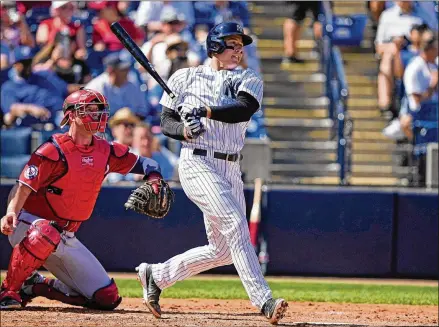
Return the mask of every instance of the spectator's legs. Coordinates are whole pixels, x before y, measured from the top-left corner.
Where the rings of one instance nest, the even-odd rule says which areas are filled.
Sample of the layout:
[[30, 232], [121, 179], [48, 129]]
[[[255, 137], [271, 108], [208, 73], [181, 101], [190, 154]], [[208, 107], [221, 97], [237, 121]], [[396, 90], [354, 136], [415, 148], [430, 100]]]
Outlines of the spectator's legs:
[[282, 61], [283, 64], [294, 63], [303, 63], [304, 61], [297, 58], [297, 43], [300, 38], [301, 30], [301, 25], [306, 15], [306, 13], [309, 8], [309, 4], [305, 1], [296, 1], [291, 4], [292, 11], [291, 18], [287, 18], [284, 23], [283, 27], [284, 45], [284, 57]]
[[393, 67], [393, 61], [395, 57], [400, 56], [399, 51], [394, 55], [391, 51], [385, 51], [382, 55], [379, 69], [378, 80], [378, 104], [381, 111], [386, 111], [391, 110], [392, 105], [393, 83], [394, 74]]
[[284, 51], [285, 57], [296, 57], [297, 51], [297, 41], [299, 40], [300, 36], [301, 29], [301, 25], [292, 19], [286, 19], [284, 23], [283, 29], [284, 39]]

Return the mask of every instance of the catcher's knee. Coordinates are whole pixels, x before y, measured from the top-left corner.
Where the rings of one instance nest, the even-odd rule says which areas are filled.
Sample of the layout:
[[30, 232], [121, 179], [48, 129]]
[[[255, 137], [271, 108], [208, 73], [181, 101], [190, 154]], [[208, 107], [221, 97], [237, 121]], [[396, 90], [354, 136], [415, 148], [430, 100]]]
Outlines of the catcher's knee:
[[109, 285], [99, 289], [94, 293], [91, 300], [86, 306], [93, 309], [104, 310], [113, 310], [121, 303], [122, 299], [119, 295], [117, 286], [112, 278]]

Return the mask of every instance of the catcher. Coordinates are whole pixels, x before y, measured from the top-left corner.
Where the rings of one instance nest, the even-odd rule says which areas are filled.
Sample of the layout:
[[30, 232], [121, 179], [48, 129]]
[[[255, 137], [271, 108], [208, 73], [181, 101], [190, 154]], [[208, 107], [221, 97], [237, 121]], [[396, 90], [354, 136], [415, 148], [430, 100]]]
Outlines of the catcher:
[[[6, 215], [1, 219], [1, 232], [9, 236], [13, 249], [6, 277], [1, 285], [0, 296], [0, 309], [24, 307], [33, 297], [41, 296], [68, 304], [103, 310], [113, 310], [121, 303], [121, 298], [114, 280], [110, 279], [104, 268], [91, 252], [75, 237], [75, 233], [83, 222], [90, 218], [106, 174], [113, 172], [124, 174], [132, 173], [145, 175], [145, 184], [133, 192], [124, 207], [157, 218], [165, 217], [173, 200], [173, 194], [168, 185], [162, 178], [158, 164], [154, 160], [136, 155], [130, 152], [127, 146], [109, 142], [94, 135], [105, 130], [109, 114], [109, 107], [106, 99], [101, 93], [88, 89], [82, 89], [67, 96], [63, 106], [64, 118], [61, 125], [70, 125], [68, 132], [54, 135], [34, 152], [21, 174], [11, 193]], [[43, 266], [54, 275], [57, 279], [47, 279], [35, 271]]]

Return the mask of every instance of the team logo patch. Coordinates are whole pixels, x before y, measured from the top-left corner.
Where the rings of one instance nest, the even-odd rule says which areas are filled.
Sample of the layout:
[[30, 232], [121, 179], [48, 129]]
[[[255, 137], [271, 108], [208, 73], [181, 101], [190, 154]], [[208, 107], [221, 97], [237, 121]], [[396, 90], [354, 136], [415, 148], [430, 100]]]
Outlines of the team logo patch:
[[94, 166], [94, 160], [92, 156], [83, 156], [81, 160], [82, 166]]
[[27, 179], [31, 180], [37, 177], [38, 175], [38, 169], [35, 165], [31, 165], [27, 167], [24, 173], [24, 177]]

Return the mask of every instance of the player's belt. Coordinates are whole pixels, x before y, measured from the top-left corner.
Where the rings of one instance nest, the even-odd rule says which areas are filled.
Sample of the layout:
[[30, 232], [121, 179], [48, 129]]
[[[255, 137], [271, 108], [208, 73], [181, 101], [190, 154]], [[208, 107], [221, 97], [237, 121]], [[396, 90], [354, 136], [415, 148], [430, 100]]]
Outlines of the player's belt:
[[[231, 154], [222, 153], [218, 152], [214, 152], [214, 158], [223, 160], [235, 162], [235, 161], [240, 160], [242, 159], [242, 155], [238, 154], [239, 153]], [[207, 150], [201, 149], [197, 149], [197, 148], [193, 150], [193, 154], [196, 155], [203, 156], [207, 156]]]

